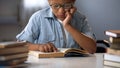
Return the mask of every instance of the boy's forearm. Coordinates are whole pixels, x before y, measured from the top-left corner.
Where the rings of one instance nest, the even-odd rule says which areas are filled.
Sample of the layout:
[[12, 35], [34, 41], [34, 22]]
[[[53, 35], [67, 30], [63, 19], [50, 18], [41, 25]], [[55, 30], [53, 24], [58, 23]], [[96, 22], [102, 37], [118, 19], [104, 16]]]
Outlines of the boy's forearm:
[[67, 31], [71, 34], [74, 39], [80, 46], [81, 47], [86, 50], [90, 53], [95, 53], [96, 51], [96, 42], [92, 39], [86, 36], [82, 33], [77, 30], [70, 25], [69, 25], [65, 27]]
[[39, 46], [31, 43], [27, 43], [28, 47], [29, 50], [33, 50], [38, 51], [39, 50]]

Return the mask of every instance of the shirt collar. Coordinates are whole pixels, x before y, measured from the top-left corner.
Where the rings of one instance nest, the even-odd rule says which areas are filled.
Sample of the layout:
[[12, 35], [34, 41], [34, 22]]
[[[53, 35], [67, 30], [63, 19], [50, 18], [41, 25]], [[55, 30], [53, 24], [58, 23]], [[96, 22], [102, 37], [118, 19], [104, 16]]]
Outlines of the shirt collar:
[[62, 22], [63, 21], [57, 18], [57, 19], [61, 24]]
[[50, 7], [46, 9], [45, 10], [44, 17], [49, 18], [55, 18], [55, 17], [53, 13], [51, 8]]

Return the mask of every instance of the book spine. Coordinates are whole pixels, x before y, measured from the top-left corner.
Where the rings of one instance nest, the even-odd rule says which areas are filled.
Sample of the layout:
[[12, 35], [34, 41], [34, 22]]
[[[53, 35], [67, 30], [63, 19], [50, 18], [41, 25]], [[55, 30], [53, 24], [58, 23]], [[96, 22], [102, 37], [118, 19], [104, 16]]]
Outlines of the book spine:
[[120, 44], [118, 43], [113, 43], [115, 44], [111, 43], [110, 46], [111, 49], [120, 50]]
[[27, 57], [23, 57], [23, 58], [16, 59], [7, 61], [0, 61], [0, 66], [12, 66], [17, 65], [23, 63], [27, 60]]
[[111, 43], [119, 43], [120, 45], [120, 37], [116, 38], [112, 37], [109, 37], [110, 44]]
[[116, 62], [120, 62], [120, 56], [112, 54], [105, 53], [104, 56], [104, 60]]
[[105, 33], [107, 36], [116, 37], [118, 36], [114, 33], [107, 31]]
[[28, 53], [19, 53], [21, 54], [10, 55], [0, 56], [0, 61], [5, 61], [15, 59], [24, 57], [28, 56]]
[[109, 48], [107, 48], [107, 53], [111, 54], [118, 55], [120, 56], [120, 50], [113, 49]]
[[118, 62], [106, 61], [103, 62], [105, 66], [109, 66], [111, 68], [120, 68], [120, 63]]
[[28, 52], [28, 47], [27, 46], [23, 46], [21, 47], [16, 47], [8, 48], [0, 49], [0, 57], [2, 55], [15, 54], [24, 52]]
[[8, 48], [13, 47], [22, 46], [26, 45], [26, 42], [19, 42], [13, 41], [15, 42], [1, 42], [0, 44], [0, 48]]

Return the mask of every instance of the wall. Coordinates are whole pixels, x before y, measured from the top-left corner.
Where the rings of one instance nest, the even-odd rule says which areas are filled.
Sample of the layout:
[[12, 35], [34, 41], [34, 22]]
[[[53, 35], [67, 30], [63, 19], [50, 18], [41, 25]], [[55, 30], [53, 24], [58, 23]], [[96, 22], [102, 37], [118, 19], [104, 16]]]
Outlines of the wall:
[[24, 28], [27, 24], [29, 20], [29, 19], [33, 13], [39, 10], [41, 10], [41, 9], [46, 7], [47, 5], [48, 7], [48, 3], [47, 0], [30, 0], [32, 1], [26, 0], [21, 0], [21, 2], [20, 6], [21, 4], [20, 9], [20, 17], [22, 28], [23, 30]]
[[105, 39], [109, 37], [105, 35], [104, 32], [105, 30], [114, 29], [120, 29], [120, 6], [119, 8], [120, 4], [120, 0], [76, 0], [76, 5], [78, 9], [79, 10], [84, 14], [87, 16], [89, 22], [92, 27], [97, 39]]
[[26, 0], [0, 0], [0, 42], [3, 41], [16, 40], [16, 35], [22, 31], [20, 30], [23, 30], [26, 25], [27, 24], [30, 17], [34, 12], [38, 10], [47, 6], [48, 6], [48, 4], [47, 0], [30, 0], [32, 1]]
[[[119, 24], [120, 26], [120, 10], [119, 5], [120, 7], [120, 0], [76, 0], [76, 5], [78, 9], [79, 10], [84, 14], [86, 15], [88, 19], [88, 23], [90, 23], [97, 38], [98, 39], [105, 39], [108, 37], [104, 35], [104, 31], [110, 29], [120, 29]], [[8, 24], [6, 25], [0, 24], [0, 41], [7, 40], [15, 40], [15, 36], [19, 33], [21, 26], [20, 28], [19, 24], [20, 26], [19, 21], [15, 22], [18, 24]], [[6, 10], [6, 12], [11, 13], [7, 15], [11, 15], [15, 16], [17, 15], [19, 16], [18, 12], [19, 14], [18, 8], [15, 8], [20, 4], [18, 4], [20, 0], [0, 0], [0, 14], [2, 17], [2, 13], [3, 15]], [[5, 7], [6, 7], [8, 8], [4, 9], [5, 11], [3, 11], [1, 10]], [[14, 7], [11, 7], [11, 3], [12, 5]], [[9, 11], [12, 9], [14, 11]]]
[[7, 41], [16, 40], [15, 36], [17, 35], [19, 31], [18, 26], [19, 25], [14, 24], [16, 25], [11, 24], [13, 25], [8, 24], [10, 25], [0, 25], [0, 42], [5, 41]]
[[18, 34], [20, 28], [19, 23], [19, 6], [20, 0], [0, 0], [0, 42], [3, 41], [16, 40], [15, 36]]

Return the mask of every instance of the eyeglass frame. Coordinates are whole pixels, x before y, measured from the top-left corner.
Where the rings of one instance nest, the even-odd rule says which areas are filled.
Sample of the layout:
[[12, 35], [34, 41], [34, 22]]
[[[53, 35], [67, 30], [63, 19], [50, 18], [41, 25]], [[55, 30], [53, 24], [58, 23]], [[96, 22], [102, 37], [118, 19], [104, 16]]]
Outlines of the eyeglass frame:
[[[67, 9], [68, 9], [72, 8], [74, 4], [72, 3], [67, 3], [62, 5], [60, 4], [51, 4], [50, 6], [54, 8], [54, 9], [58, 9], [62, 7], [62, 8]], [[70, 5], [70, 7], [68, 8], [65, 7], [65, 5]], [[57, 7], [56, 8], [56, 6], [57, 6]]]

